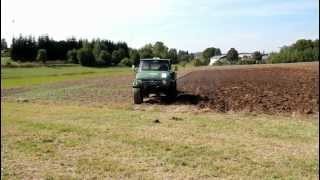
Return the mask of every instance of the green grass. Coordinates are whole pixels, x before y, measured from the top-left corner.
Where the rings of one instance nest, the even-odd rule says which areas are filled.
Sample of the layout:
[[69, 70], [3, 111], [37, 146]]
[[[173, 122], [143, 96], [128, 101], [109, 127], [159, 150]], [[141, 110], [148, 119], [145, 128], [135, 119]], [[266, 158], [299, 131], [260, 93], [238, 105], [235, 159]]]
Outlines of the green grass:
[[[1, 131], [2, 179], [215, 179], [318, 179], [319, 175], [318, 149], [319, 145], [319, 121], [314, 117], [286, 116], [277, 116], [249, 113], [200, 113], [193, 108], [185, 105], [156, 105], [144, 104], [136, 107], [131, 104], [129, 84], [130, 76], [121, 77], [115, 80], [118, 75], [129, 75], [133, 73], [129, 68], [91, 68], [77, 66], [73, 67], [2, 68], [2, 88], [27, 87], [25, 91], [8, 90], [8, 94], [4, 93], [1, 104]], [[106, 78], [80, 82], [75, 83], [71, 81], [99, 77]], [[61, 87], [47, 84], [66, 81]], [[29, 102], [21, 102], [17, 99], [27, 99]], [[154, 123], [154, 119], [159, 119], [161, 123]], [[182, 72], [190, 69], [181, 67]]]
[[13, 62], [10, 57], [1, 57], [1, 65], [4, 65], [8, 63], [9, 61], [10, 63]]
[[130, 68], [115, 67], [109, 68], [93, 68], [77, 66], [72, 67], [44, 67], [22, 68], [2, 68], [1, 73], [1, 84], [2, 88], [26, 87], [39, 84], [44, 84], [62, 81], [69, 80], [76, 80], [86, 78], [98, 77], [108, 76], [106, 77], [121, 75], [129, 74], [133, 73]]
[[[3, 179], [57, 178], [70, 179], [96, 178], [101, 179], [111, 178], [120, 179], [128, 178], [133, 179], [210, 179], [214, 178], [239, 179], [317, 179], [319, 166], [317, 157], [318, 131], [318, 121], [306, 117], [296, 118], [280, 116], [256, 115], [242, 113], [236, 114], [225, 114], [207, 113], [201, 114], [157, 111], [151, 110], [147, 112], [127, 109], [111, 109], [105, 106], [97, 107], [80, 106], [59, 104], [45, 104], [5, 102], [2, 106], [2, 146], [5, 153], [3, 157]], [[159, 119], [161, 123], [153, 123], [153, 119]], [[172, 117], [180, 117], [178, 121], [172, 119]]]

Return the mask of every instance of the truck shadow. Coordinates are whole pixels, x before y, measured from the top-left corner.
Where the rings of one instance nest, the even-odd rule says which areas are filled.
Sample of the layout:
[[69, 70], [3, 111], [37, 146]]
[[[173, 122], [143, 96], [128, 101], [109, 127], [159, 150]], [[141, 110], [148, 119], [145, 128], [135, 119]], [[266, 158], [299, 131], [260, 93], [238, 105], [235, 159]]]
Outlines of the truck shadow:
[[208, 99], [207, 97], [203, 97], [199, 95], [196, 95], [183, 92], [178, 92], [178, 94], [176, 98], [172, 99], [168, 99], [167, 97], [163, 96], [153, 96], [145, 99], [144, 102], [144, 103], [149, 104], [155, 104], [168, 105], [172, 104], [177, 105], [196, 105], [203, 101], [207, 101]]

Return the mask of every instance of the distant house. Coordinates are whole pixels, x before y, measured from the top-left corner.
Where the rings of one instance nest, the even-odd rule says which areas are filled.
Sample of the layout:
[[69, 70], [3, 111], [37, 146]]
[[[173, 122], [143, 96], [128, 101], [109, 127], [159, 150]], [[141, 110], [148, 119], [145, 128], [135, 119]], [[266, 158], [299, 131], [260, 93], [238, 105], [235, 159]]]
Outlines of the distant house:
[[240, 60], [246, 60], [254, 58], [253, 57], [253, 53], [239, 53], [238, 55]]
[[269, 54], [263, 54], [262, 56], [262, 60], [267, 60], [269, 56]]
[[218, 61], [226, 58], [226, 55], [220, 55], [218, 56], [214, 56], [210, 58], [210, 63], [209, 64], [210, 66], [217, 62]]
[[[239, 55], [238, 55], [240, 60], [248, 60], [253, 59], [254, 54], [252, 53], [239, 53]], [[268, 59], [269, 55], [265, 53], [262, 53], [262, 60], [264, 61]]]

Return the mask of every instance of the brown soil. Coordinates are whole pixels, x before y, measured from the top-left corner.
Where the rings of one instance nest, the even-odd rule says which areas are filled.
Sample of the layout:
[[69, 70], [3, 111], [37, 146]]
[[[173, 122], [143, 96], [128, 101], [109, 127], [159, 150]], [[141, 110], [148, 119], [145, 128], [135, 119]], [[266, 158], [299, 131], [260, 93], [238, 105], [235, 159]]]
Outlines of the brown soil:
[[232, 111], [252, 111], [268, 113], [277, 113], [298, 112], [307, 114], [317, 112], [319, 105], [319, 72], [317, 67], [314, 63], [313, 65], [290, 68], [282, 67], [248, 68], [246, 69], [241, 68], [219, 69], [208, 69], [191, 72], [178, 80], [178, 90], [183, 92], [202, 97], [202, 101], [198, 102], [200, 107], [208, 107], [213, 110], [221, 112]]

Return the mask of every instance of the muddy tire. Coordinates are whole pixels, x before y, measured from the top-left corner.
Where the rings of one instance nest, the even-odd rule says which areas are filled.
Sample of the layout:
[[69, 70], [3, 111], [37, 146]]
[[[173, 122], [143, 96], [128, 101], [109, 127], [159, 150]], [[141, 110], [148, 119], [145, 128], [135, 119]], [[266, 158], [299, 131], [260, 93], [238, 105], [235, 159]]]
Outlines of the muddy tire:
[[177, 94], [176, 86], [172, 86], [169, 90], [167, 94], [167, 98], [168, 102], [172, 102], [175, 101]]
[[141, 104], [143, 102], [143, 98], [142, 93], [140, 88], [133, 88], [133, 96], [134, 104]]
[[174, 100], [176, 98], [177, 94], [177, 90], [175, 89], [171, 89], [168, 94], [168, 95], [171, 100]]

